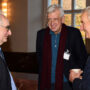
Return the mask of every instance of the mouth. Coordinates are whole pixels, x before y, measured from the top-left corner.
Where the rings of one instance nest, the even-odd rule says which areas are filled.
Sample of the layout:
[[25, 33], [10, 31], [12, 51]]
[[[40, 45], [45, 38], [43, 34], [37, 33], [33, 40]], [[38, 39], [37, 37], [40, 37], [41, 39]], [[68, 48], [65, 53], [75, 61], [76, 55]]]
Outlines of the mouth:
[[58, 26], [55, 24], [54, 23], [51, 27], [53, 28], [51, 29], [54, 29]]
[[52, 29], [55, 29], [56, 27], [56, 25], [51, 26]]

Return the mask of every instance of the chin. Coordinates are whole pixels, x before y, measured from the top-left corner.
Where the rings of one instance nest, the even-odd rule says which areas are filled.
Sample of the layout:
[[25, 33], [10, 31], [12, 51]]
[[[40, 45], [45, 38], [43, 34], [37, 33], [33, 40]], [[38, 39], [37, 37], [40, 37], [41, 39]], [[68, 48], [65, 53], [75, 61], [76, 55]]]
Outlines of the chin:
[[7, 42], [7, 40], [4, 40], [4, 42]]
[[58, 31], [56, 29], [52, 29], [53, 33], [54, 32]]

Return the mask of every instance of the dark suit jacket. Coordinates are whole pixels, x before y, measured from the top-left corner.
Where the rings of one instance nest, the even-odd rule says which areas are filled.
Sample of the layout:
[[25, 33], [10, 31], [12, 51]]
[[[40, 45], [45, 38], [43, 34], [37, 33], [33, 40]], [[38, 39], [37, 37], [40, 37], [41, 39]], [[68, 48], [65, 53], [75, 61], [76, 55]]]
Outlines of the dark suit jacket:
[[[66, 26], [67, 30], [68, 30], [66, 44], [65, 51], [68, 50], [70, 54], [70, 56], [69, 60], [65, 60], [64, 58], [64, 74], [66, 77], [68, 81], [69, 79], [69, 73], [70, 69], [75, 68], [79, 68], [83, 69], [84, 67], [85, 61], [86, 63], [87, 55], [86, 50], [82, 39], [80, 31], [77, 29], [72, 27]], [[37, 36], [37, 46], [36, 44], [37, 47], [36, 48], [38, 60], [39, 66], [39, 74], [41, 74], [42, 68], [42, 50], [44, 45], [43, 44], [44, 39], [45, 29], [41, 29], [43, 30], [38, 31]]]
[[90, 90], [90, 55], [87, 60], [86, 64], [83, 75], [83, 79], [82, 80], [77, 78], [77, 79], [74, 80], [73, 85], [73, 90]]
[[6, 62], [4, 62], [4, 61], [0, 56], [0, 90], [12, 90], [11, 87], [11, 82], [9, 73], [8, 68]]

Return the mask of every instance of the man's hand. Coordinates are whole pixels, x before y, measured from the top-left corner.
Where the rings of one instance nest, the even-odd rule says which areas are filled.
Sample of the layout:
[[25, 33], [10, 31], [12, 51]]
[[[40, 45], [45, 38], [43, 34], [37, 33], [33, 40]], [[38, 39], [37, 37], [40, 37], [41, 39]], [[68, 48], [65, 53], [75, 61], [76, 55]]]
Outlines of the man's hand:
[[78, 72], [73, 71], [73, 69], [70, 70], [69, 80], [72, 82], [75, 81], [73, 80], [77, 78], [82, 79], [82, 78], [81, 74], [84, 72], [82, 70], [78, 70], [80, 71]]

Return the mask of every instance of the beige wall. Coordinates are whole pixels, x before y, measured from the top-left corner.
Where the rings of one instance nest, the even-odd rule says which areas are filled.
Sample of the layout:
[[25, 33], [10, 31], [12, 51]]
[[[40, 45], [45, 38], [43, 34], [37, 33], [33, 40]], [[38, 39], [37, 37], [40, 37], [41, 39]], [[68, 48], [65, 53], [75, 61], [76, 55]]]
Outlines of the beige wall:
[[41, 29], [43, 25], [42, 22], [43, 24], [43, 18], [42, 20], [43, 12], [43, 7], [42, 9], [43, 5], [42, 4], [43, 0], [28, 0], [28, 52], [35, 52], [36, 50], [36, 39], [37, 31]]
[[3, 49], [4, 51], [17, 52], [35, 52], [36, 50], [36, 34], [38, 30], [42, 28], [42, 13], [41, 9], [42, 11], [41, 4], [42, 6], [41, 2], [42, 4], [41, 0], [8, 0], [8, 17], [10, 21], [11, 25], [12, 32], [12, 36], [10, 37], [8, 42], [7, 43], [3, 45]]
[[8, 44], [5, 44], [3, 47], [4, 51], [8, 51], [21, 52], [26, 52], [27, 50], [27, 35], [28, 31], [27, 26], [27, 19], [28, 21], [27, 16], [28, 16], [27, 13], [27, 8], [28, 10], [27, 5], [27, 0], [8, 0], [8, 17], [10, 21], [11, 27], [12, 35], [9, 40]]

